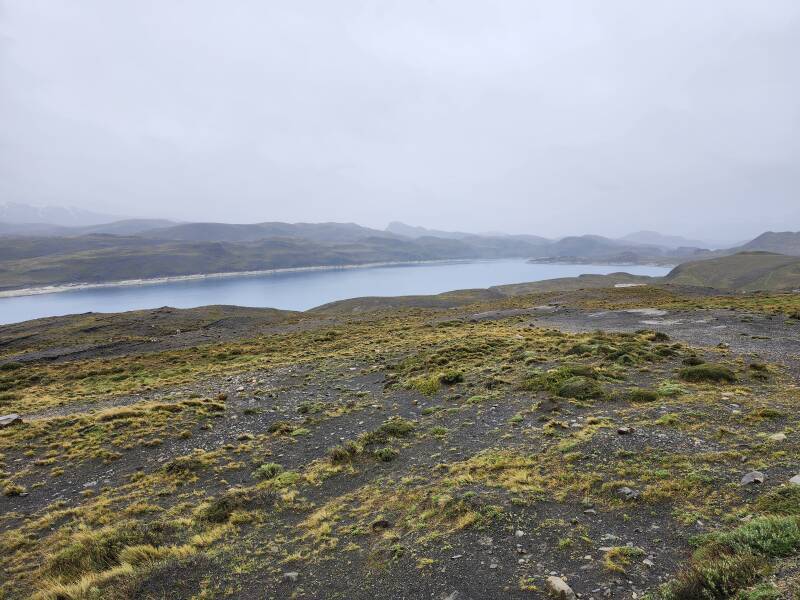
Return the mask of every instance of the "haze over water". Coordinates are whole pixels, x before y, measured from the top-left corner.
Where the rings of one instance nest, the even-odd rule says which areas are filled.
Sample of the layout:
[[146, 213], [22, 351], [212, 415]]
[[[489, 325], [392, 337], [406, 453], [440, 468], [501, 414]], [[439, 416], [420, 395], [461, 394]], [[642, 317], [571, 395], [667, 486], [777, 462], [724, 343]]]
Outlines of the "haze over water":
[[183, 308], [220, 304], [299, 310], [306, 310], [332, 301], [363, 296], [390, 296], [439, 293], [458, 289], [477, 288], [579, 275], [585, 273], [602, 274], [622, 271], [639, 275], [661, 276], [669, 272], [669, 268], [653, 266], [576, 265], [560, 264], [532, 264], [519, 260], [503, 260], [403, 265], [350, 269], [278, 273], [265, 275], [183, 281], [120, 287], [81, 289], [58, 293], [0, 299], [0, 324], [8, 324], [36, 318], [90, 312], [115, 312], [168, 306]]

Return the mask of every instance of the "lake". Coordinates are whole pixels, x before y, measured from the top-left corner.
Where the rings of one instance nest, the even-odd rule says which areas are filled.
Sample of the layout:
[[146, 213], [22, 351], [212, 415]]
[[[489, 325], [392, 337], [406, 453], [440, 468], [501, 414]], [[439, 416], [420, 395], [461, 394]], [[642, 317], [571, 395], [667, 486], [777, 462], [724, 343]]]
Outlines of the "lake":
[[638, 275], [661, 276], [669, 272], [668, 268], [642, 265], [632, 266], [550, 264], [532, 264], [519, 260], [460, 261], [309, 271], [284, 272], [260, 275], [176, 281], [131, 286], [77, 289], [56, 293], [0, 299], [0, 324], [13, 323], [36, 318], [88, 312], [116, 312], [165, 306], [184, 308], [218, 304], [298, 310], [306, 310], [332, 301], [363, 296], [390, 296], [439, 293], [447, 291], [575, 276], [586, 273], [603, 274], [622, 271]]

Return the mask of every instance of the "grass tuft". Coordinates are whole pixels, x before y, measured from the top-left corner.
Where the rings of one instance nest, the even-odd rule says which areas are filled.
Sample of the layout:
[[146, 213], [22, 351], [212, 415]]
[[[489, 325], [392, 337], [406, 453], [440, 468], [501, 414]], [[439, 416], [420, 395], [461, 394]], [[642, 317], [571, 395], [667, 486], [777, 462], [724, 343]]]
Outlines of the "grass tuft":
[[698, 365], [690, 366], [680, 369], [678, 373], [680, 379], [688, 382], [697, 383], [709, 382], [712, 383], [735, 383], [737, 380], [735, 373], [728, 368], [724, 366], [716, 364], [705, 363]]

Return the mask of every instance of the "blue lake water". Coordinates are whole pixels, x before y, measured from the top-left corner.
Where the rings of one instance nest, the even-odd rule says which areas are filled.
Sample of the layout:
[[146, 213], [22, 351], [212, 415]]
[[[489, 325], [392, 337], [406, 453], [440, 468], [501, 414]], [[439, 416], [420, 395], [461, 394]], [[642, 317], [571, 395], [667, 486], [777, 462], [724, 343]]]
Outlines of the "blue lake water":
[[579, 265], [557, 264], [530, 264], [523, 260], [492, 260], [484, 261], [432, 263], [314, 271], [305, 271], [169, 282], [131, 286], [79, 289], [56, 293], [22, 297], [0, 298], [0, 324], [13, 323], [36, 318], [88, 312], [116, 312], [165, 306], [184, 308], [220, 304], [299, 310], [306, 310], [332, 301], [362, 296], [390, 296], [439, 293], [447, 291], [575, 276], [586, 273], [603, 274], [622, 271], [639, 275], [661, 276], [669, 272], [668, 268], [652, 266]]

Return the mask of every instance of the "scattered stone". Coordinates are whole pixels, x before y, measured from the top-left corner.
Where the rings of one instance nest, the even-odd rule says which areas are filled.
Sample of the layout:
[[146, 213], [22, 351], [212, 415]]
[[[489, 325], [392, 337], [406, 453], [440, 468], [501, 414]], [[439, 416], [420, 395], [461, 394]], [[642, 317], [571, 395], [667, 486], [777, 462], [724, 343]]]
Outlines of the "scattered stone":
[[19, 425], [23, 423], [23, 420], [20, 415], [15, 413], [11, 413], [6, 415], [0, 416], [0, 428], [8, 427], [14, 425]]
[[754, 484], [760, 484], [765, 481], [766, 477], [762, 472], [756, 471], [751, 471], [742, 477], [740, 485], [744, 486]]
[[564, 580], [556, 576], [549, 576], [546, 581], [548, 591], [551, 596], [557, 600], [577, 600], [576, 594]]
[[618, 428], [617, 433], [620, 435], [626, 435], [631, 434], [635, 431], [634, 430], [633, 428], [627, 426], [623, 426], [623, 427]]
[[628, 487], [623, 487], [619, 489], [616, 492], [626, 500], [633, 500], [639, 498], [641, 492], [632, 489]]
[[299, 572], [286, 572], [282, 574], [285, 581], [289, 581], [293, 583], [298, 581], [299, 576]]

